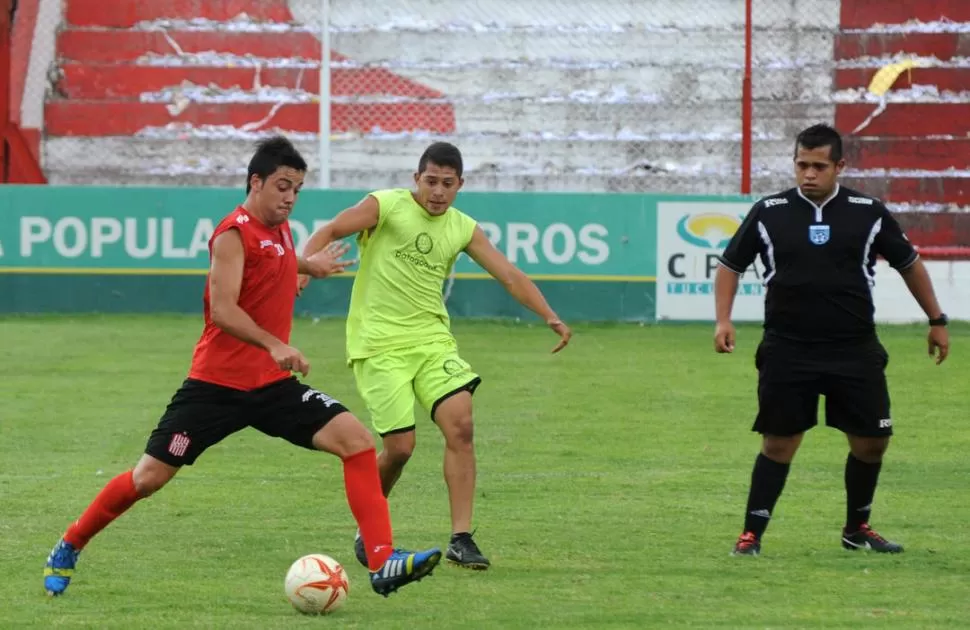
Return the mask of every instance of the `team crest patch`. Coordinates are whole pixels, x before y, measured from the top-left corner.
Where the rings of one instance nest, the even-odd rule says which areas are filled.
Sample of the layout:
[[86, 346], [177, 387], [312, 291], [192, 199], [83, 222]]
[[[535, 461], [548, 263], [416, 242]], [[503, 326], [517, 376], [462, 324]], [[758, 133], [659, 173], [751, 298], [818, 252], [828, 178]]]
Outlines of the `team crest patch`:
[[824, 245], [830, 240], [830, 225], [811, 225], [809, 228], [809, 237], [811, 242], [816, 245]]
[[174, 435], [171, 439], [168, 448], [169, 453], [176, 457], [184, 457], [191, 443], [191, 439], [185, 431]]

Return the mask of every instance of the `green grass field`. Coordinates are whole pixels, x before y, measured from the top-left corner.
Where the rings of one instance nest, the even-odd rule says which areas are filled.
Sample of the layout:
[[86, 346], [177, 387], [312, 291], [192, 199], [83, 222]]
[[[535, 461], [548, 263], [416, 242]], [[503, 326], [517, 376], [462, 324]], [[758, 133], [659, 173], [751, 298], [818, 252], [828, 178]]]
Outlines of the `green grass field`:
[[[568, 351], [552, 357], [553, 335], [542, 328], [459, 321], [454, 328], [464, 355], [485, 378], [476, 398], [479, 465], [476, 536], [494, 569], [479, 574], [442, 565], [432, 577], [385, 600], [373, 594], [351, 550], [355, 525], [344, 499], [340, 462], [246, 430], [211, 450], [157, 495], [137, 505], [87, 546], [68, 594], [54, 601], [42, 593], [42, 566], [51, 546], [107, 480], [136, 461], [157, 418], [184, 375], [201, 324], [198, 317], [90, 317], [0, 318], [0, 627], [177, 628], [461, 628], [858, 627], [943, 628], [970, 624], [970, 549], [968, 483], [970, 383], [969, 327], [953, 329], [953, 357], [939, 368], [926, 357], [923, 327], [884, 327], [897, 436], [887, 456], [874, 509], [874, 527], [908, 547], [900, 557], [846, 553], [838, 544], [844, 509], [842, 471], [847, 449], [843, 436], [826, 427], [811, 431], [794, 465], [759, 558], [731, 558], [759, 440], [749, 431], [755, 408], [753, 354], [760, 330], [742, 327], [735, 356], [713, 354], [710, 326], [580, 326]], [[415, 456], [390, 501], [399, 545], [446, 545], [449, 526], [439, 433], [422, 412]], [[291, 561], [311, 551], [327, 553], [346, 563], [352, 590], [345, 606], [330, 618], [303, 618], [283, 599], [282, 578]], [[298, 321], [293, 339], [314, 364], [309, 380], [366, 417], [343, 358], [343, 323]]]

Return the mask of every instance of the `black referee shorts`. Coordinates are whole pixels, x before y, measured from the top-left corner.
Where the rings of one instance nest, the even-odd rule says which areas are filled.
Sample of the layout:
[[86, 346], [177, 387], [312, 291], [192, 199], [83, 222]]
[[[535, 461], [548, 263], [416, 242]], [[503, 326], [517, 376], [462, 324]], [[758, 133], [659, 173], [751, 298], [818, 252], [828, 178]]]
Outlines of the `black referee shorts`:
[[758, 393], [759, 411], [752, 430], [762, 434], [782, 436], [796, 435], [817, 425], [819, 396], [824, 394], [826, 424], [849, 435], [864, 437], [881, 437], [893, 435], [889, 393], [885, 376], [888, 354], [878, 339], [834, 347], [789, 342], [766, 336], [757, 349], [755, 363], [759, 373]]
[[218, 443], [230, 435], [247, 427], [252, 427], [267, 435], [284, 439], [298, 446], [313, 450], [312, 436], [334, 418], [347, 410], [340, 402], [302, 383], [293, 376], [252, 391], [242, 391], [193, 379], [186, 379], [172, 398], [158, 424], [149, 437], [145, 453], [173, 466], [191, 465], [208, 448]]

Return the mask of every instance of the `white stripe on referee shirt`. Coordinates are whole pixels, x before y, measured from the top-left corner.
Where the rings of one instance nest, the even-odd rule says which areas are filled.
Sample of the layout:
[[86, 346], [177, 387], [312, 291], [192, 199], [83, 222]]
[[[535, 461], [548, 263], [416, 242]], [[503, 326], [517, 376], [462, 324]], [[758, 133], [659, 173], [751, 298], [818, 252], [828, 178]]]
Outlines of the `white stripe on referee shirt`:
[[766, 264], [767, 268], [762, 283], [765, 287], [774, 275], [776, 270], [774, 254], [774, 247], [769, 234], [763, 222], [759, 221], [757, 225], [761, 239], [765, 245], [767, 261]]

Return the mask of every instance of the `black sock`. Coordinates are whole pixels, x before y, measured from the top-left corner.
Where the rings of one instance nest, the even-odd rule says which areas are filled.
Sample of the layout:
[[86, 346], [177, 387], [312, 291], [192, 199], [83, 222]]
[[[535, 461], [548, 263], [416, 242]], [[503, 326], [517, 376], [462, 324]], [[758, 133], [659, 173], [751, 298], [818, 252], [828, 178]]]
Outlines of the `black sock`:
[[882, 463], [867, 463], [858, 459], [850, 453], [846, 461], [845, 474], [845, 483], [847, 502], [846, 532], [853, 533], [859, 531], [861, 525], [868, 523], [871, 511], [871, 506], [875, 492]]
[[778, 463], [759, 453], [754, 466], [746, 511], [744, 528], [744, 532], [752, 532], [760, 539], [767, 526], [776, 503], [784, 487], [791, 464]]

